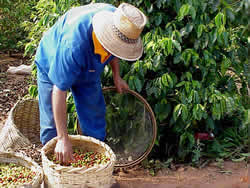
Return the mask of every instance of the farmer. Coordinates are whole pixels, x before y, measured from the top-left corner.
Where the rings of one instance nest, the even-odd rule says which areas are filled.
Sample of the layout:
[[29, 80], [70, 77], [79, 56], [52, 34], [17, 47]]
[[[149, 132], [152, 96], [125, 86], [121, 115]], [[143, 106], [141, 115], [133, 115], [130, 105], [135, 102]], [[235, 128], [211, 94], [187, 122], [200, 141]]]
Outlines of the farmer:
[[105, 137], [105, 103], [101, 86], [100, 75], [103, 71], [105, 65], [110, 64], [112, 71], [114, 83], [119, 93], [124, 89], [128, 89], [127, 83], [120, 77], [119, 66], [119, 59], [134, 61], [140, 58], [143, 52], [142, 42], [140, 35], [146, 23], [146, 17], [140, 10], [129, 4], [125, 3], [121, 4], [118, 8], [108, 4], [99, 3], [73, 8], [65, 13], [48, 32], [46, 32], [41, 40], [36, 53], [35, 62], [37, 66], [37, 74], [39, 98], [40, 122], [40, 137], [42, 144], [46, 144], [48, 141], [57, 136], [58, 140], [55, 148], [55, 152], [57, 159], [64, 163], [72, 159], [72, 146], [68, 136], [67, 128], [66, 99], [67, 91], [71, 90], [75, 103], [81, 130], [86, 135], [91, 136], [103, 141]]

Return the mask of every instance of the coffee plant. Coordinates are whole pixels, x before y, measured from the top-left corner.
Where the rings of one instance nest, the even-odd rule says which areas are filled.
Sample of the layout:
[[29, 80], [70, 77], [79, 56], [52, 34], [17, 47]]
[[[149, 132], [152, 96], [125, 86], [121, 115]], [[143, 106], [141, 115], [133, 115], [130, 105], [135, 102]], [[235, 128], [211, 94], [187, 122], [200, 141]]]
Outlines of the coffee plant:
[[[190, 0], [140, 0], [136, 1], [129, 0], [125, 1], [141, 9], [148, 17], [148, 22], [143, 32], [144, 52], [143, 57], [138, 61], [131, 63], [123, 61], [120, 63], [122, 76], [128, 83], [131, 89], [141, 94], [149, 103], [153, 109], [156, 116], [158, 127], [158, 134], [157, 141], [151, 156], [165, 160], [171, 157], [178, 161], [199, 161], [201, 157], [210, 157], [239, 158], [242, 153], [247, 152], [246, 147], [247, 128], [249, 124], [249, 98], [248, 94], [249, 68], [248, 59], [249, 33], [248, 28], [249, 24], [248, 17], [250, 4], [249, 0], [236, 1], [230, 0], [206, 0], [202, 1]], [[40, 0], [34, 8], [35, 10], [31, 16], [33, 22], [27, 22], [26, 28], [30, 28], [29, 41], [26, 46], [25, 55], [34, 55], [36, 49], [43, 32], [52, 26], [60, 15], [73, 6], [77, 6], [89, 3], [87, 0], [81, 1], [60, 0], [54, 1]], [[102, 79], [102, 85], [107, 86], [113, 85], [111, 69], [106, 66]], [[213, 140], [201, 141], [197, 140], [194, 135], [200, 132], [211, 133], [215, 136]], [[97, 0], [93, 2], [105, 2], [118, 6], [122, 1], [106, 0]], [[233, 150], [238, 150], [237, 155], [230, 154]], [[76, 121], [72, 120], [72, 124], [76, 125]], [[71, 110], [75, 108], [71, 106]]]
[[35, 4], [36, 0], [29, 0], [24, 2], [19, 0], [15, 1], [11, 0], [1, 0], [0, 3], [0, 50], [3, 51], [8, 51], [11, 56], [11, 51], [22, 50], [23, 50], [24, 44], [28, 42], [24, 39], [28, 34], [28, 32], [22, 27], [22, 23], [27, 20], [29, 20], [30, 15], [32, 10], [32, 8]]
[[[135, 90], [143, 95], [151, 105], [155, 112], [159, 127], [158, 138], [158, 144], [155, 148], [155, 155], [159, 152], [164, 159], [178, 153], [178, 160], [183, 161], [194, 157], [197, 146], [197, 141], [193, 135], [198, 132], [214, 133], [215, 137], [213, 141], [206, 141], [205, 147], [198, 147], [201, 151], [197, 160], [212, 153], [214, 157], [224, 157], [229, 155], [231, 151], [239, 147], [226, 145], [223, 139], [229, 139], [228, 135], [223, 134], [225, 130], [234, 129], [236, 135], [241, 134], [247, 135], [246, 110], [249, 106], [247, 102], [247, 79], [246, 70], [248, 63], [247, 36], [245, 32], [245, 20], [238, 16], [243, 15], [245, 8], [249, 5], [249, 1], [234, 2], [224, 1], [194, 1], [190, 0], [178, 1], [169, 1], [165, 0], [151, 1], [126, 1], [141, 8], [149, 18], [148, 24], [145, 30], [143, 39], [145, 47], [143, 58], [133, 64], [121, 63], [123, 77], [127, 80], [131, 89]], [[104, 85], [112, 84], [109, 69], [104, 74]], [[242, 136], [238, 144], [242, 145], [240, 152], [246, 152], [246, 140]]]

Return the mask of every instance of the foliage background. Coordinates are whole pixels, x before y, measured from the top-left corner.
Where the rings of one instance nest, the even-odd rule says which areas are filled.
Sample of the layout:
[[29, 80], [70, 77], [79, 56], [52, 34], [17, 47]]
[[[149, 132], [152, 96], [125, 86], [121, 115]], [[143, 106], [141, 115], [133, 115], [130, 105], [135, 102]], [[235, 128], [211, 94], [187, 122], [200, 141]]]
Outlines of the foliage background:
[[36, 0], [29, 0], [27, 4], [26, 2], [19, 0], [0, 0], [0, 50], [3, 51], [9, 51], [9, 53], [13, 52], [11, 51], [22, 50], [27, 42], [28, 31], [22, 27], [22, 23], [27, 20], [30, 20], [30, 15], [32, 11], [34, 11], [33, 7], [36, 3]]
[[[250, 113], [249, 106], [248, 86], [249, 82], [249, 37], [249, 17], [250, 0], [239, 1], [233, 0], [206, 0], [202, 1], [190, 0], [140, 0], [136, 1], [128, 0], [126, 2], [133, 4], [144, 12], [148, 17], [148, 22], [143, 32], [144, 53], [141, 59], [133, 63], [121, 61], [121, 75], [128, 83], [130, 88], [141, 94], [150, 104], [157, 118], [158, 134], [156, 145], [151, 153], [151, 157], [156, 157], [162, 160], [172, 159], [179, 162], [190, 161], [194, 164], [200, 164], [202, 157], [209, 157], [230, 158], [234, 160], [241, 160], [246, 159], [248, 131]], [[88, 0], [75, 1], [71, 0], [40, 0], [36, 2], [29, 0], [28, 3], [31, 11], [29, 19], [22, 23], [23, 32], [29, 31], [25, 48], [25, 56], [33, 56], [43, 33], [55, 23], [59, 16], [73, 6], [83, 5], [92, 2]], [[106, 67], [103, 75], [102, 84], [106, 86], [113, 85], [111, 67]], [[209, 141], [197, 141], [194, 135], [198, 132], [214, 133], [215, 139]], [[69, 96], [69, 120], [71, 125], [76, 125], [73, 102], [72, 97]], [[123, 1], [105, 0], [96, 0], [95, 2], [106, 2], [117, 6]], [[36, 86], [32, 86], [30, 90], [31, 95], [36, 95]], [[0, 14], [5, 9], [1, 7]]]

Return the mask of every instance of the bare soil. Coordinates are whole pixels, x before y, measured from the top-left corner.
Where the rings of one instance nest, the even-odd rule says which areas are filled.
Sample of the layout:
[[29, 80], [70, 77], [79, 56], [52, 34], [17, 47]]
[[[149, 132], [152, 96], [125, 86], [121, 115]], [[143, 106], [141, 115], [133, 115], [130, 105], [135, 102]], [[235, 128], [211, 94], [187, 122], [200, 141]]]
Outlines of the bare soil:
[[[155, 176], [150, 176], [149, 170], [145, 169], [140, 165], [125, 169], [115, 169], [114, 178], [117, 183], [113, 184], [112, 188], [250, 188], [250, 164], [246, 162], [239, 162], [237, 163], [229, 161], [225, 161], [224, 163], [220, 163], [212, 162], [200, 169], [187, 165], [173, 165], [173, 168], [169, 169], [163, 169], [157, 172]], [[0, 129], [3, 126], [10, 110], [19, 99], [21, 99], [28, 94], [28, 87], [31, 82], [33, 82], [29, 76], [25, 75], [13, 75], [7, 74], [7, 69], [11, 66], [18, 66], [22, 64], [27, 64], [27, 62], [23, 59], [21, 54], [15, 54], [14, 57], [10, 57], [6, 54], [0, 53]]]
[[145, 188], [250, 188], [250, 170], [249, 172], [250, 165], [245, 162], [236, 163], [227, 161], [222, 164], [217, 163], [213, 162], [201, 169], [196, 168], [186, 165], [176, 165], [177, 167], [175, 170], [171, 169], [162, 169], [153, 177], [149, 174], [148, 170], [143, 169], [141, 166], [134, 167], [131, 169], [121, 170], [115, 174], [115, 178], [119, 184], [117, 187], [124, 188], [138, 188], [136, 187]]
[[0, 52], [0, 125], [4, 123], [9, 111], [19, 99], [22, 99], [28, 92], [29, 82], [30, 84], [31, 80], [30, 76], [24, 75], [17, 75], [7, 74], [7, 71], [10, 66], [12, 66], [16, 67], [23, 64], [27, 64], [27, 60], [23, 59], [21, 54], [17, 54], [13, 57], [9, 57], [8, 54], [4, 54]]

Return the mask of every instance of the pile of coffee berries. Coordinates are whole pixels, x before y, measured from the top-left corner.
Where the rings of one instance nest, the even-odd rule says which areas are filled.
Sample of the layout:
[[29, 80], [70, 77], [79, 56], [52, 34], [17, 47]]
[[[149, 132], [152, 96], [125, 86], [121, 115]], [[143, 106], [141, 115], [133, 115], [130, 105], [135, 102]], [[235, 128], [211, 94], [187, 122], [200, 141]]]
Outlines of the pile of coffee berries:
[[16, 164], [10, 163], [3, 163], [1, 164], [0, 165], [0, 187], [14, 187], [18, 185], [31, 184], [32, 181], [36, 174], [28, 168]]
[[48, 155], [48, 159], [52, 161], [57, 164], [66, 165], [64, 166], [81, 167], [86, 167], [88, 168], [93, 166], [97, 164], [104, 164], [111, 160], [106, 155], [96, 152], [85, 152], [81, 149], [76, 149], [78, 148], [74, 149], [73, 154], [74, 160], [69, 162], [68, 164], [61, 164], [59, 160], [58, 162], [56, 159], [56, 155], [54, 154], [50, 154]]

